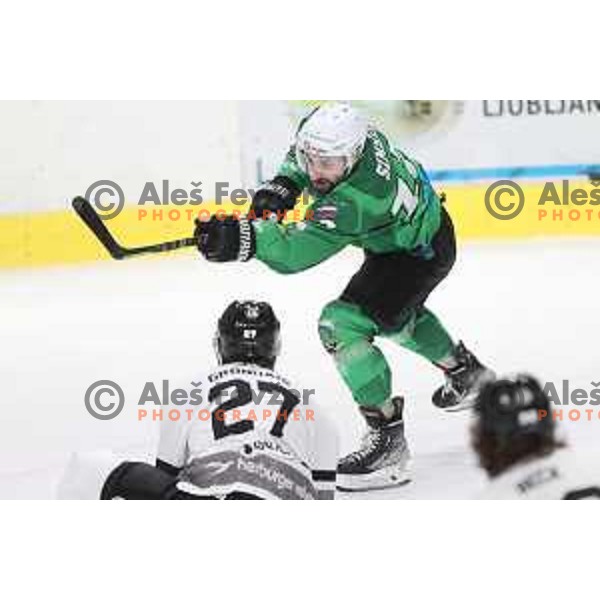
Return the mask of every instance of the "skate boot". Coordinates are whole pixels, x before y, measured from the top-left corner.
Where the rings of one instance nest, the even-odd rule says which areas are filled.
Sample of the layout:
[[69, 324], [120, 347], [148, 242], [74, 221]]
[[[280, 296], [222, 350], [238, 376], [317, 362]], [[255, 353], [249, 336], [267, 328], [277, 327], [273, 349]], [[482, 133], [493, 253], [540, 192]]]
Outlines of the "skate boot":
[[410, 456], [404, 433], [404, 423], [402, 419], [404, 400], [400, 396], [391, 399], [393, 406], [393, 414], [387, 418], [382, 411], [372, 408], [360, 408], [367, 423], [368, 429], [363, 438], [360, 449], [342, 458], [338, 463], [337, 470], [337, 488], [344, 491], [361, 491], [381, 489], [395, 486], [411, 481], [408, 475], [407, 466]]
[[465, 347], [463, 343], [459, 342], [454, 351], [454, 357], [458, 364], [454, 367], [445, 370], [446, 383], [435, 391], [432, 401], [435, 406], [450, 412], [455, 412], [471, 408], [474, 404], [477, 394], [486, 383], [495, 379], [496, 377], [494, 372], [481, 364], [475, 356]]

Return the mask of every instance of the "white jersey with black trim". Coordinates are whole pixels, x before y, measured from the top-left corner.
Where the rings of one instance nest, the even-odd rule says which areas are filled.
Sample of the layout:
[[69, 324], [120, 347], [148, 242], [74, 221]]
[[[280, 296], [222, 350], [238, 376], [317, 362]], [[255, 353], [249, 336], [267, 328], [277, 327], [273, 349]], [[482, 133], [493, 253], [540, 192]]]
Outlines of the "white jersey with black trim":
[[166, 469], [170, 467], [180, 472], [179, 489], [198, 495], [223, 497], [234, 492], [241, 492], [268, 499], [330, 499], [334, 497], [338, 444], [337, 433], [326, 413], [318, 406], [318, 400], [313, 391], [298, 388], [286, 377], [272, 370], [245, 363], [234, 363], [221, 366], [206, 377], [200, 404], [179, 406], [180, 418], [176, 421], [163, 419], [156, 463]]
[[588, 456], [565, 449], [556, 451], [544, 457], [517, 464], [498, 476], [491, 479], [487, 487], [479, 497], [480, 499], [495, 500], [510, 499], [529, 500], [600, 500], [600, 461], [592, 459]]

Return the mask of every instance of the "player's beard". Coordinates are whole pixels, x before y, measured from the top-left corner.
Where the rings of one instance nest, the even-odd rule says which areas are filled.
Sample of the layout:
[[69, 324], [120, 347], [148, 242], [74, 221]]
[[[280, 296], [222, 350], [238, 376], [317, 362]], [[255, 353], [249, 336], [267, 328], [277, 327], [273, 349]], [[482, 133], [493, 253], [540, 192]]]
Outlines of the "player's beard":
[[335, 185], [332, 181], [324, 178], [321, 178], [311, 181], [311, 185], [314, 190], [319, 194], [327, 194], [332, 190]]

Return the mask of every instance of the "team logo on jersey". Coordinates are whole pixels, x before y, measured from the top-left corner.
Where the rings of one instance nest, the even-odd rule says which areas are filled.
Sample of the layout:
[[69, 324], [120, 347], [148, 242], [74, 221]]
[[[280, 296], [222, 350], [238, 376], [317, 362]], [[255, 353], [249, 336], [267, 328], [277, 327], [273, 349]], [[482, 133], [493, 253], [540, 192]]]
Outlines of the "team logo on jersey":
[[333, 204], [323, 204], [323, 205], [316, 207], [313, 214], [313, 219], [321, 225], [329, 229], [334, 229], [336, 226], [336, 220], [338, 213], [338, 207]]

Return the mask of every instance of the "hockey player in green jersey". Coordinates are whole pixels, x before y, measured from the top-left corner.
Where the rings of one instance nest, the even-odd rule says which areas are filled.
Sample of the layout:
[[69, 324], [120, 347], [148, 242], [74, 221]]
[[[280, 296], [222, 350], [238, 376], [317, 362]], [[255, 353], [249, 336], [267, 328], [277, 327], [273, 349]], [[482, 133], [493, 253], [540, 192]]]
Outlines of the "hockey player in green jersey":
[[[299, 124], [295, 140], [276, 176], [256, 191], [248, 219], [214, 217], [195, 226], [199, 250], [209, 260], [219, 262], [256, 258], [278, 272], [288, 274], [312, 268], [348, 246], [362, 248], [366, 259], [339, 298], [325, 306], [319, 321], [319, 334], [366, 421], [368, 427], [360, 448], [338, 462], [338, 486], [348, 489], [365, 489], [391, 486], [407, 481], [409, 452], [404, 435], [403, 398], [392, 395], [392, 378], [388, 362], [373, 340], [382, 336], [426, 358], [445, 373], [445, 384], [433, 394], [433, 404], [449, 411], [470, 407], [480, 387], [493, 376], [462, 343], [455, 344], [437, 317], [424, 305], [430, 293], [446, 277], [455, 262], [456, 246], [452, 222], [421, 165], [398, 149], [393, 149], [383, 133], [369, 126], [363, 115], [347, 103], [328, 103], [316, 109]], [[306, 189], [315, 200], [301, 223], [283, 224], [282, 219]]]

